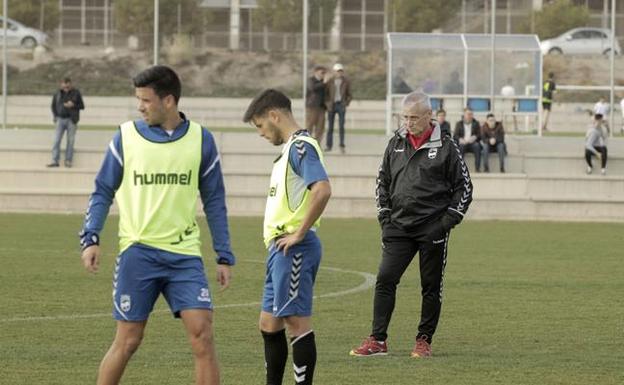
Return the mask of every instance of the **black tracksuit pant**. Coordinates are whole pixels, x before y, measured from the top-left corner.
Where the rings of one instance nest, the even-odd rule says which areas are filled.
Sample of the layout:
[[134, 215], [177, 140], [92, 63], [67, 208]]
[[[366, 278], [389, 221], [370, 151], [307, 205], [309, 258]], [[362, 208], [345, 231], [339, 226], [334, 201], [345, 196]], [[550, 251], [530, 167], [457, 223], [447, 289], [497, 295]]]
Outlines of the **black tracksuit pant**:
[[442, 302], [443, 280], [448, 240], [448, 233], [439, 239], [427, 240], [428, 228], [424, 226], [423, 230], [411, 233], [407, 233], [388, 223], [384, 228], [382, 238], [383, 252], [376, 283], [374, 301], [374, 316], [372, 328], [372, 334], [376, 340], [382, 341], [387, 339], [387, 331], [395, 305], [396, 289], [403, 274], [417, 253], [419, 254], [419, 261], [422, 296], [421, 319], [418, 328], [417, 339], [425, 335], [429, 343], [434, 335], [439, 320]]

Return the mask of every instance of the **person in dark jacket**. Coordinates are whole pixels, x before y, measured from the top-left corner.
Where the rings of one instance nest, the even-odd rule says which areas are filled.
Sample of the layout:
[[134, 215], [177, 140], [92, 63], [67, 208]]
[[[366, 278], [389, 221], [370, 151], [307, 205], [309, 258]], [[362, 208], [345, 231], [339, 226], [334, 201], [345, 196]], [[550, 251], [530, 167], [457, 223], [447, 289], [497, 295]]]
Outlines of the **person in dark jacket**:
[[326, 83], [325, 79], [326, 69], [324, 66], [318, 65], [314, 67], [314, 75], [308, 78], [306, 97], [306, 129], [320, 144], [323, 137], [325, 125], [325, 93]]
[[344, 75], [344, 68], [342, 64], [336, 63], [333, 67], [333, 76], [328, 80], [325, 97], [325, 102], [328, 113], [328, 128], [325, 151], [331, 151], [333, 146], [333, 133], [336, 112], [338, 114], [339, 122], [339, 143], [341, 152], [345, 153], [345, 120], [346, 110], [352, 99], [349, 79]]
[[52, 152], [52, 162], [46, 167], [58, 167], [60, 159], [60, 144], [65, 132], [67, 133], [65, 156], [65, 167], [72, 167], [75, 137], [80, 111], [85, 108], [80, 91], [72, 86], [71, 78], [67, 77], [60, 82], [60, 88], [54, 95], [52, 99], [51, 108], [55, 124], [56, 122], [55, 137]]
[[431, 120], [432, 114], [430, 100], [426, 94], [416, 91], [406, 96], [403, 101], [402, 124], [388, 144], [378, 173], [376, 195], [378, 218], [382, 228], [382, 257], [375, 288], [372, 333], [359, 347], [351, 350], [350, 354], [356, 356], [387, 355], [387, 331], [395, 304], [396, 288], [403, 274], [414, 257], [418, 252], [422, 292], [421, 318], [414, 348], [410, 356], [417, 358], [431, 356], [431, 344], [438, 322], [441, 308], [444, 270], [450, 230], [462, 221], [472, 200], [472, 185], [469, 172], [462, 158], [457, 144], [447, 135], [442, 135], [439, 125]]
[[498, 153], [500, 170], [501, 174], [505, 172], [505, 162], [506, 148], [504, 139], [505, 135], [504, 128], [501, 121], [496, 121], [494, 114], [488, 114], [481, 130], [481, 137], [483, 145], [483, 151], [482, 156], [485, 173], [489, 172], [489, 153], [494, 152]]
[[446, 111], [443, 109], [439, 109], [436, 113], [436, 119], [440, 127], [443, 136], [444, 135], [451, 135], [450, 126], [449, 122], [446, 119]]
[[477, 172], [480, 172], [480, 161], [482, 149], [481, 148], [481, 128], [478, 121], [474, 117], [473, 111], [469, 108], [465, 108], [462, 120], [458, 121], [455, 126], [453, 134], [453, 138], [459, 147], [462, 158], [466, 152], [472, 152], [475, 157], [475, 168]]

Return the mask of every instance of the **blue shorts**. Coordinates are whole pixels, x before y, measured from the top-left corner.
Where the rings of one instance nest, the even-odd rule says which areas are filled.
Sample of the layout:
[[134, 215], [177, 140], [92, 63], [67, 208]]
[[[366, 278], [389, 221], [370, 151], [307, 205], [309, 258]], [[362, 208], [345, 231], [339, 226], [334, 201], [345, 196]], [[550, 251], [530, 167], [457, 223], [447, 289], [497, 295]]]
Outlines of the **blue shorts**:
[[113, 284], [113, 316], [116, 320], [127, 321], [142, 321], [147, 320], [160, 293], [163, 294], [171, 310], [177, 319], [180, 315], [180, 311], [188, 309], [212, 309], [212, 302], [208, 284], [204, 271], [203, 263], [200, 257], [173, 253], [140, 244], [134, 244], [122, 252], [116, 259]]
[[316, 276], [320, 263], [322, 251], [320, 242], [314, 231], [309, 231], [302, 241], [289, 249], [287, 257], [277, 249], [272, 241], [269, 250], [265, 283], [263, 295], [262, 310], [271, 314], [275, 317], [298, 316], [308, 316], [312, 315], [313, 288]]

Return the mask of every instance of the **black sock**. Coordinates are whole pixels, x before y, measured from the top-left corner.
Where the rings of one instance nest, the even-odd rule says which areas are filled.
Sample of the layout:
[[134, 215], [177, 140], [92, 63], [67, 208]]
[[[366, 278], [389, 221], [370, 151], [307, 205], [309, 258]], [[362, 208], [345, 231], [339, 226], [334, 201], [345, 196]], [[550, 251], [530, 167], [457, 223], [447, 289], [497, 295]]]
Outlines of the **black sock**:
[[281, 385], [282, 383], [285, 367], [288, 355], [288, 349], [286, 336], [284, 328], [280, 331], [271, 333], [269, 332], [261, 331], [264, 341], [266, 376], [266, 385]]
[[316, 362], [316, 348], [314, 332], [311, 330], [308, 332], [298, 337], [293, 338], [291, 343], [293, 350], [293, 361], [295, 374], [295, 383], [299, 385], [305, 385], [312, 384], [314, 371]]

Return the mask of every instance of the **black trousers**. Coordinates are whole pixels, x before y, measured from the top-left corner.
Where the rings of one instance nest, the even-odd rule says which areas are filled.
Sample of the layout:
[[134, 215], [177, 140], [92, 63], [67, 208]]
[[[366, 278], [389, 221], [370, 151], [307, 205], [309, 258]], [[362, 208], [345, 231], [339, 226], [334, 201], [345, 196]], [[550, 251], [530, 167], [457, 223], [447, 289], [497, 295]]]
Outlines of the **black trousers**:
[[443, 278], [446, 261], [449, 233], [439, 239], [427, 240], [428, 227], [424, 227], [420, 232], [407, 233], [388, 223], [384, 228], [382, 238], [383, 251], [375, 288], [374, 305], [374, 317], [372, 327], [372, 335], [378, 340], [382, 341], [387, 339], [387, 332], [395, 305], [396, 289], [403, 274], [417, 253], [419, 257], [422, 302], [420, 323], [418, 327], [417, 339], [425, 335], [430, 343], [435, 332], [439, 319], [441, 310], [443, 290]]
[[[594, 148], [599, 152], [601, 153], [601, 168], [606, 168], [607, 160], [607, 148], [604, 146], [595, 146]], [[587, 163], [589, 167], [593, 167], [592, 162], [592, 156], [595, 156], [590, 150], [586, 149], [585, 151], [585, 155], [586, 163]]]

